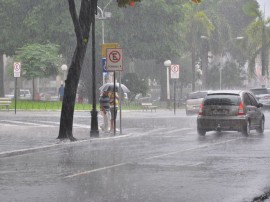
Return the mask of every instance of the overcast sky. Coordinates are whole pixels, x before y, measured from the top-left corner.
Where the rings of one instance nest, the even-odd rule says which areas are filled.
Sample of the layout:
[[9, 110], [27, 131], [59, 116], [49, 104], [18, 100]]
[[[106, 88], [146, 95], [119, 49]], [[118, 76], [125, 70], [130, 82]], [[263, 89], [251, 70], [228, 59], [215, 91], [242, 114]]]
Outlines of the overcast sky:
[[260, 5], [261, 11], [264, 11], [264, 7], [265, 9], [265, 15], [266, 17], [270, 17], [270, 0], [257, 0], [257, 1]]

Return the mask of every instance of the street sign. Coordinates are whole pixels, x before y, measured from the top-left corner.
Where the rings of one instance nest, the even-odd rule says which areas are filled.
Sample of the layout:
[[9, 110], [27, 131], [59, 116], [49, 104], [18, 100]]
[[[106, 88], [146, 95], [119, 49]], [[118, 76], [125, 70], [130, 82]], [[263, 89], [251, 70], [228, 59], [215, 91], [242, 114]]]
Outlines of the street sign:
[[102, 65], [103, 73], [107, 73], [106, 64], [106, 58], [102, 58]]
[[103, 44], [102, 45], [102, 57], [106, 57], [106, 49], [111, 48], [119, 48], [120, 45], [117, 43], [105, 43]]
[[107, 71], [123, 71], [123, 49], [121, 48], [116, 48], [110, 49], [109, 47], [106, 52], [106, 67]]
[[16, 78], [20, 77], [21, 67], [21, 63], [19, 62], [14, 62], [13, 68], [14, 72], [14, 77]]
[[171, 65], [170, 69], [171, 75], [171, 79], [179, 79], [179, 74], [180, 70], [179, 65], [178, 65], [172, 64], [174, 65]]

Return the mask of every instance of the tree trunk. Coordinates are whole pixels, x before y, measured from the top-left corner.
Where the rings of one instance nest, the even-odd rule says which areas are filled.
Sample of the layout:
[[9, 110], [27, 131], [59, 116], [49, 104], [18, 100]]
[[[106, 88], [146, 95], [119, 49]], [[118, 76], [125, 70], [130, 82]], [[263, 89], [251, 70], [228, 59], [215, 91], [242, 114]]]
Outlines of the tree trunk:
[[160, 100], [163, 101], [167, 101], [167, 95], [166, 80], [166, 74], [167, 68], [162, 65], [159, 65], [160, 75], [160, 89], [161, 87], [160, 95]]
[[4, 66], [3, 53], [0, 53], [0, 97], [4, 97], [5, 96], [4, 87]]
[[208, 63], [208, 42], [207, 40], [204, 44], [203, 42], [202, 55], [201, 53], [202, 57], [202, 87], [203, 89], [207, 89], [208, 88], [207, 83]]
[[68, 138], [71, 140], [75, 140], [75, 139], [72, 132], [73, 126], [73, 118], [75, 105], [77, 88], [79, 81], [81, 71], [81, 67], [83, 59], [85, 56], [86, 46], [82, 47], [77, 46], [70, 67], [68, 71], [67, 79], [65, 81], [65, 87], [63, 100], [62, 105], [60, 124], [60, 127], [58, 139], [64, 139]]
[[76, 6], [74, 0], [68, 0], [70, 13], [73, 21], [76, 36], [77, 40], [77, 45], [74, 53], [72, 59], [68, 72], [67, 78], [65, 81], [65, 87], [62, 105], [60, 124], [58, 139], [65, 139], [69, 138], [72, 141], [77, 140], [73, 136], [72, 130], [73, 128], [73, 118], [76, 98], [76, 94], [83, 63], [85, 57], [87, 45], [89, 40], [89, 35], [91, 23], [91, 19], [92, 13], [96, 11], [97, 0], [81, 0], [81, 5], [79, 17], [77, 15]]
[[32, 90], [33, 88], [32, 93], [32, 99], [34, 102], [35, 98], [35, 80], [33, 77], [32, 82]]
[[195, 45], [192, 45], [192, 54], [191, 52], [192, 56], [192, 92], [195, 91], [195, 58], [196, 60], [195, 53]]
[[267, 69], [266, 66], [266, 35], [265, 30], [265, 26], [263, 23], [262, 32], [262, 42], [261, 57], [261, 62], [262, 68], [261, 73], [263, 77], [265, 74], [265, 70]]

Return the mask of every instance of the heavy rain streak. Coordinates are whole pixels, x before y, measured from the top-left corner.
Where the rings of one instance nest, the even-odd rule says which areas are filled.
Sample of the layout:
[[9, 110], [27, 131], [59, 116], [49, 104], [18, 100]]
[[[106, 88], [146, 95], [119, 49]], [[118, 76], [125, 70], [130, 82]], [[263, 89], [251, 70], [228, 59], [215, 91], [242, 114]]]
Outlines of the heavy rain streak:
[[270, 0], [61, 0], [0, 0], [0, 180], [0, 201], [7, 202], [161, 202], [270, 202]]

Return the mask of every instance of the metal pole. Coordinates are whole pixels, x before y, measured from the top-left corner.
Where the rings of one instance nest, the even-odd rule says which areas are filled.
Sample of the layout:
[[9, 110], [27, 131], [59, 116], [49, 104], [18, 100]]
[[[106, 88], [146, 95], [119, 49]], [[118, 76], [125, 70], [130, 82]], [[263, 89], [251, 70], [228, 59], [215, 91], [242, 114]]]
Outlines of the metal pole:
[[115, 70], [113, 74], [114, 76], [114, 121], [113, 119], [114, 125], [114, 137], [116, 133], [116, 116], [115, 118], [116, 112], [116, 88], [115, 87], [116, 83], [115, 72]]
[[176, 81], [174, 81], [174, 116], [176, 113]]
[[221, 55], [221, 60], [220, 65], [221, 63], [220, 70], [220, 91], [222, 88], [222, 76], [223, 62], [223, 52]]
[[[102, 20], [102, 44], [104, 44], [104, 20]], [[104, 17], [103, 14], [102, 12], [102, 17]]]
[[92, 11], [92, 90], [93, 104], [91, 114], [91, 124], [90, 137], [98, 137], [99, 135], [98, 124], [98, 120], [97, 115], [98, 113], [96, 109], [96, 78], [95, 59], [95, 15], [97, 7], [96, 3], [98, 2], [92, 0], [91, 3], [92, 1], [91, 9], [92, 7], [91, 13]]
[[17, 99], [17, 78], [15, 78], [15, 89], [14, 93], [15, 103], [15, 115], [16, 113], [16, 105], [17, 101], [16, 103]]
[[167, 67], [167, 94], [168, 108], [170, 108], [170, 89], [169, 76], [169, 67]]
[[[122, 93], [119, 99], [119, 112], [120, 126], [119, 124], [120, 130], [120, 136], [122, 133]], [[119, 92], [123, 93], [121, 92], [123, 92], [121, 86], [121, 71], [119, 71]], [[119, 94], [120, 96], [120, 93]]]

